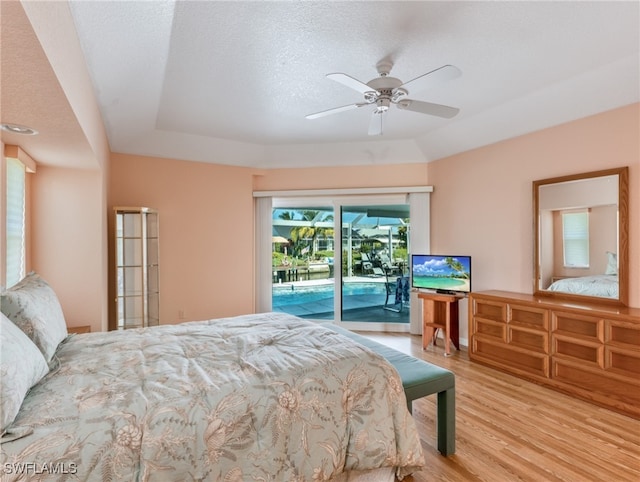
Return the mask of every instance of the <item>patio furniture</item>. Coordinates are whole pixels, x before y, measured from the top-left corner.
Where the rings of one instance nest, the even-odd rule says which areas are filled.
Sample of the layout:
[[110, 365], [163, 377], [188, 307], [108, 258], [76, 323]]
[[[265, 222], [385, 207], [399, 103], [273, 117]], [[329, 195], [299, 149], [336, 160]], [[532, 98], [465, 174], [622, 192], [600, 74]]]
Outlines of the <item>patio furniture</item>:
[[382, 309], [399, 313], [402, 311], [405, 302], [409, 302], [409, 298], [410, 282], [408, 277], [400, 276], [394, 280], [390, 278], [390, 270], [386, 270], [386, 280], [385, 284], [386, 292], [386, 298]]
[[374, 262], [371, 258], [367, 253], [361, 253], [363, 274], [371, 274], [377, 276], [385, 276], [385, 273], [381, 267], [374, 266]]

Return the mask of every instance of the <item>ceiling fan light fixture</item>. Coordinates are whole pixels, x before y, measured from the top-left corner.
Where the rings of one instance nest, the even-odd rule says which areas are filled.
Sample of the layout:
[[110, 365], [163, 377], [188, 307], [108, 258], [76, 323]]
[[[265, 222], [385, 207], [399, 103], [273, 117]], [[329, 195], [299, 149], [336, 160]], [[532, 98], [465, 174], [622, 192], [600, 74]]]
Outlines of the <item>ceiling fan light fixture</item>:
[[392, 94], [391, 101], [395, 103], [397, 103], [403, 98], [408, 95], [408, 91], [404, 89], [400, 88], [395, 88], [397, 89], [393, 89]]
[[381, 98], [377, 100], [376, 105], [377, 103], [376, 113], [382, 113], [386, 112], [389, 108], [390, 103], [390, 99], [386, 98]]
[[379, 93], [375, 91], [369, 91], [364, 94], [364, 98], [366, 102], [373, 103], [378, 99]]

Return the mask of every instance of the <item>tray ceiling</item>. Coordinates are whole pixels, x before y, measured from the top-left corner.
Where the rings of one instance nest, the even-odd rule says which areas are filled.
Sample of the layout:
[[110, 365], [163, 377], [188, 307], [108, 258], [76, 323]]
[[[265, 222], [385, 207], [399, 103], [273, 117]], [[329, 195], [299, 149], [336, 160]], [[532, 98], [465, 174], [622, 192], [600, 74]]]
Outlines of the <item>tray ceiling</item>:
[[[640, 4], [633, 2], [235, 2], [157, 1], [145, 2], [69, 2], [69, 7], [112, 151], [123, 153], [266, 168], [429, 161], [639, 101]], [[304, 119], [307, 114], [363, 100], [359, 93], [325, 77], [327, 73], [342, 72], [366, 83], [377, 76], [376, 64], [383, 59], [394, 63], [391, 75], [406, 81], [449, 63], [459, 68], [463, 76], [409, 96], [414, 99], [459, 107], [461, 112], [451, 120], [397, 109], [389, 110], [383, 136], [367, 136], [371, 106], [313, 120]]]

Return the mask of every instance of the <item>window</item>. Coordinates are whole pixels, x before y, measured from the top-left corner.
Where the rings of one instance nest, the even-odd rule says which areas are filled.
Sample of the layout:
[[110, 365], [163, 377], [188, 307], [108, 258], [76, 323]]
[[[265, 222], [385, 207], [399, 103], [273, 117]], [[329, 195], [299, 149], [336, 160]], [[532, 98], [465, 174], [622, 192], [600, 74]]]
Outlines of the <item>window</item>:
[[6, 226], [6, 285], [9, 287], [15, 284], [25, 276], [25, 173], [25, 167], [19, 160], [12, 158], [6, 158], [7, 173]]
[[589, 268], [589, 220], [588, 211], [581, 211], [579, 212], [567, 212], [562, 214], [563, 240], [564, 266], [568, 268]]

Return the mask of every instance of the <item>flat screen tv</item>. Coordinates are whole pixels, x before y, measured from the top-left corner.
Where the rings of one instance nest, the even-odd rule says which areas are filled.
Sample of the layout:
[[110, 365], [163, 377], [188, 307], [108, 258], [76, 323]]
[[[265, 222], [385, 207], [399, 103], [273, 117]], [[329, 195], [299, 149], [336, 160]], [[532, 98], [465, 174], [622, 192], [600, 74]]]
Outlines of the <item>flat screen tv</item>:
[[435, 255], [412, 254], [411, 259], [411, 282], [413, 288], [435, 291], [439, 293], [469, 293], [471, 290], [471, 256]]

